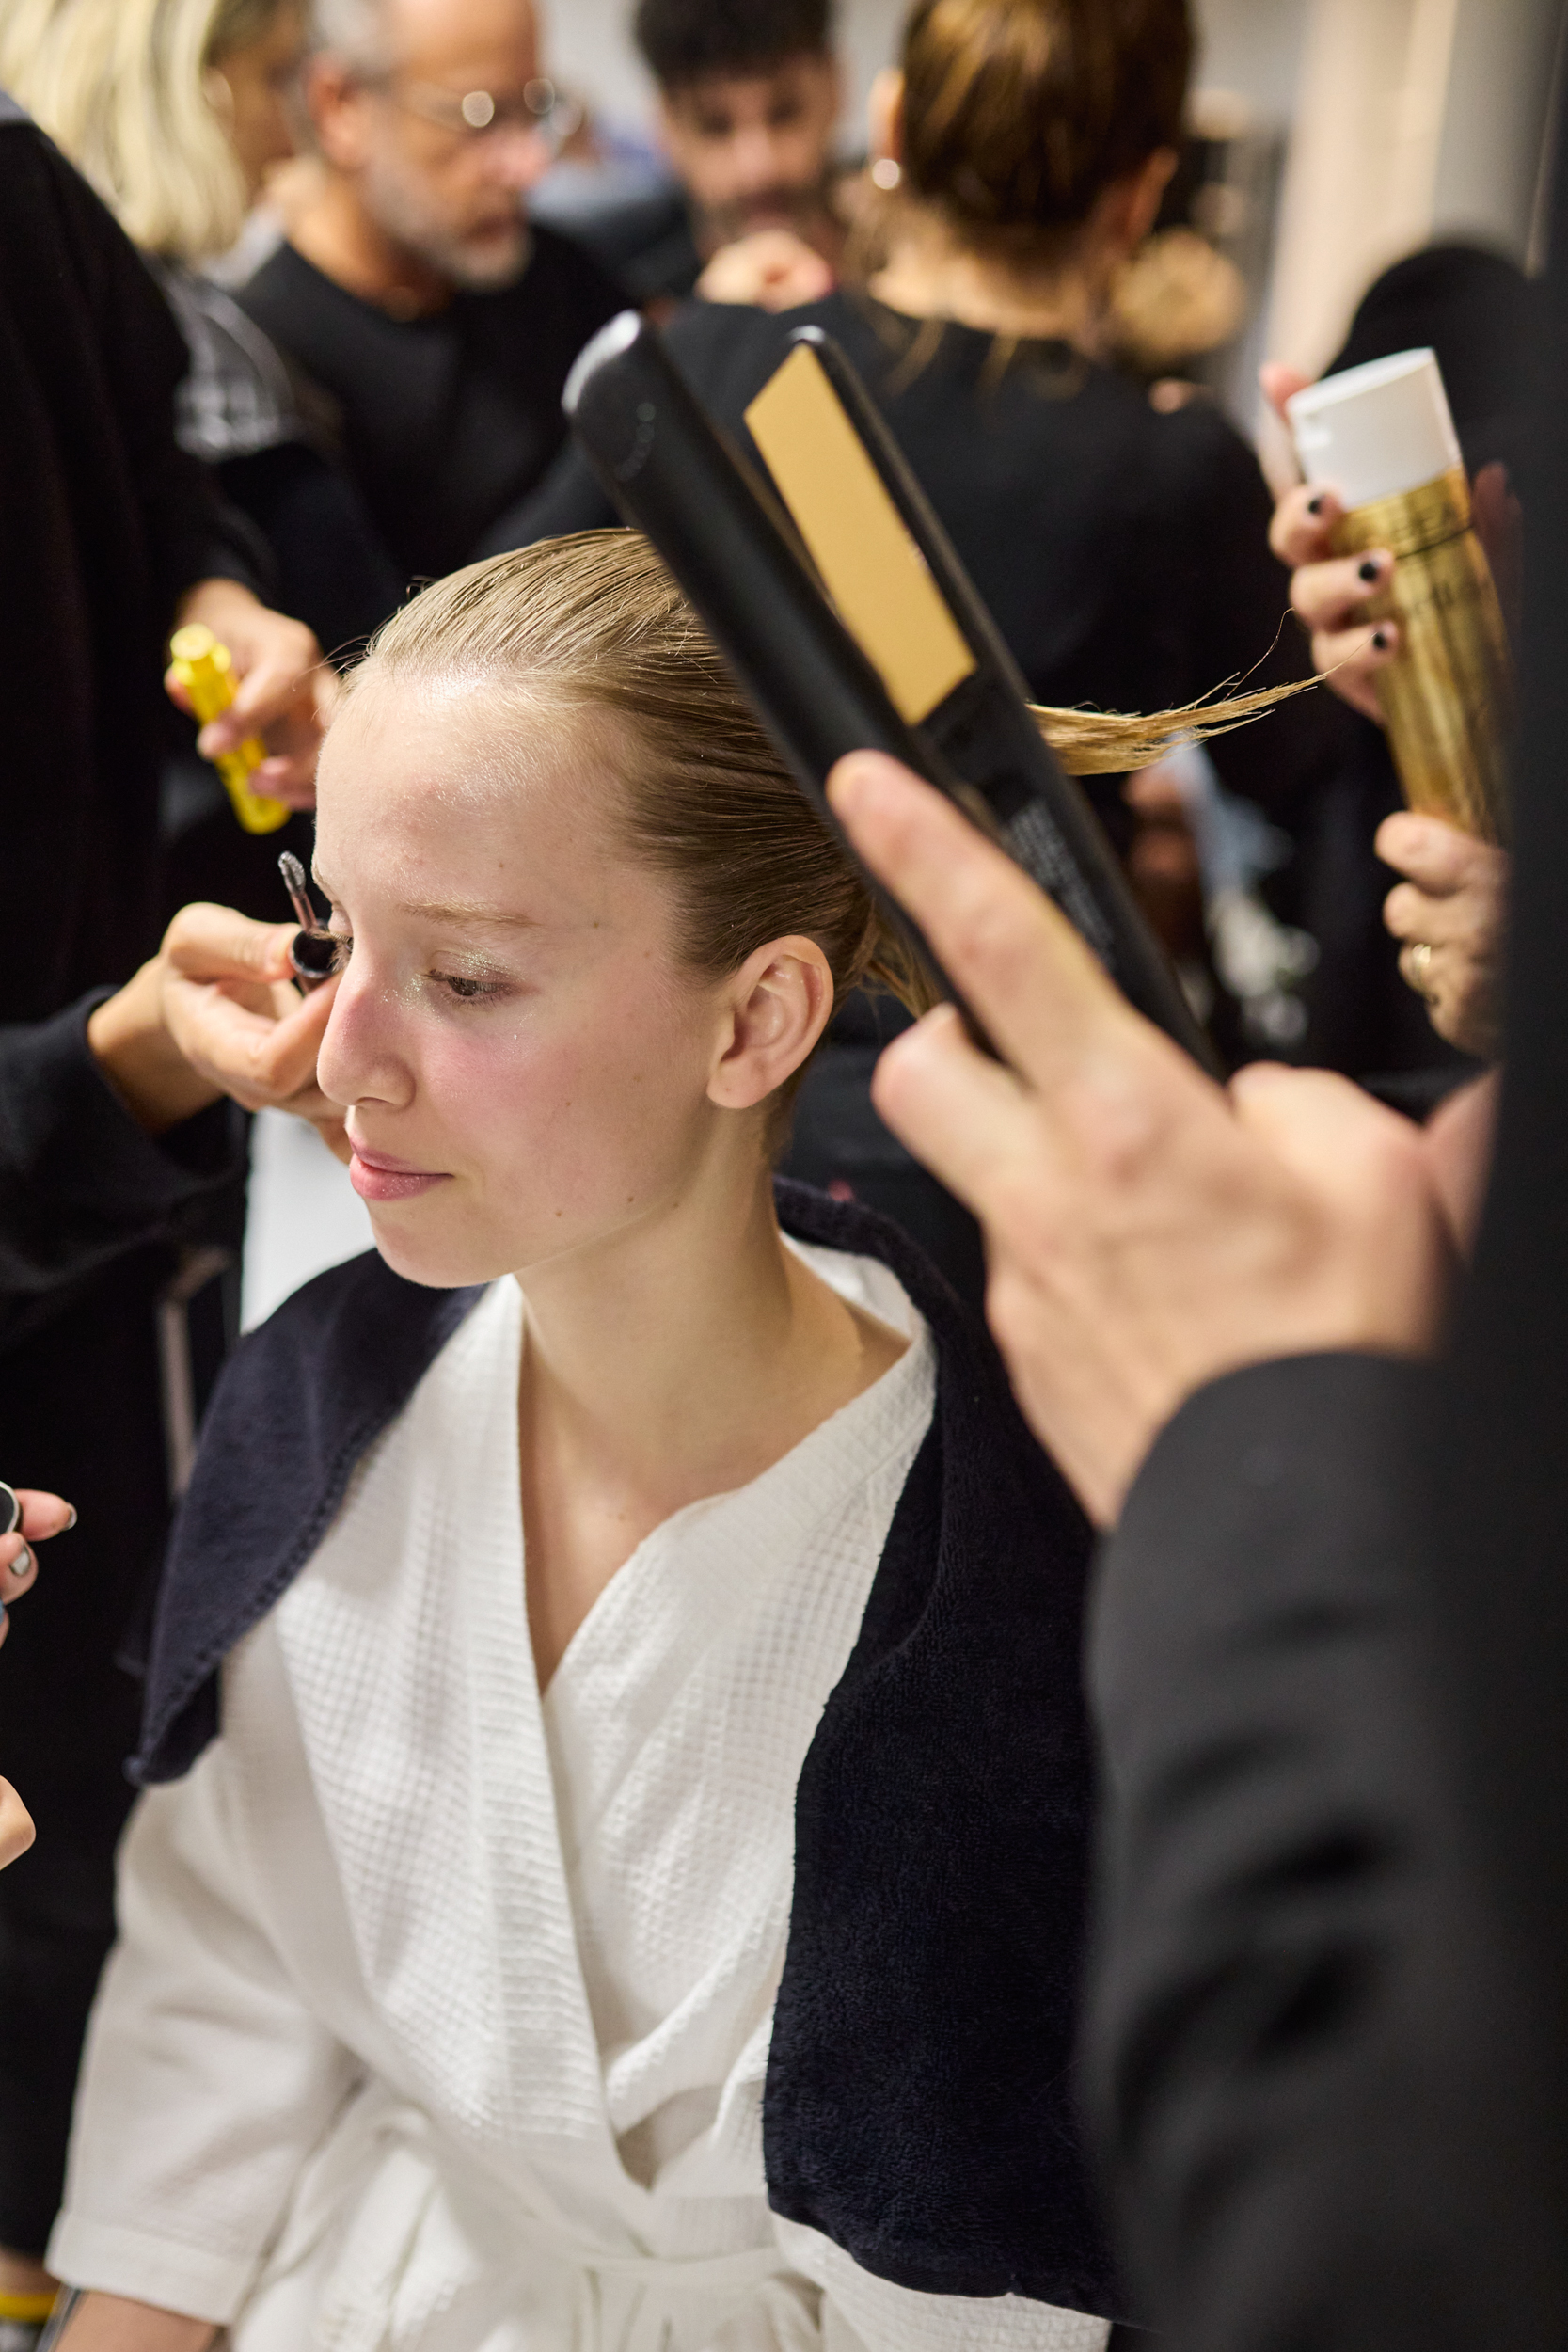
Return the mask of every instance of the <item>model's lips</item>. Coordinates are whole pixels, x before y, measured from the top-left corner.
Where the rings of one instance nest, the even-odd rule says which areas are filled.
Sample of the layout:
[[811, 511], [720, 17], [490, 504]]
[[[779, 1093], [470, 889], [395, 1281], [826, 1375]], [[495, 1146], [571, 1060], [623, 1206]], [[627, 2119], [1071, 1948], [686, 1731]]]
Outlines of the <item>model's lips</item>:
[[445, 1172], [425, 1170], [383, 1152], [372, 1152], [354, 1141], [349, 1175], [354, 1188], [366, 1201], [396, 1201], [414, 1198], [451, 1179]]

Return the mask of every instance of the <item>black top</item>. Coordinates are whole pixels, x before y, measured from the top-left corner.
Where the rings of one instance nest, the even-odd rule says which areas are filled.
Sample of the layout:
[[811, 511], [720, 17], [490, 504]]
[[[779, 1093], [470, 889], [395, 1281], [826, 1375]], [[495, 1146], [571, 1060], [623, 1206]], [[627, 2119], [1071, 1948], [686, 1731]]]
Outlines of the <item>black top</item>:
[[625, 305], [625, 294], [578, 246], [543, 226], [532, 229], [532, 256], [520, 280], [496, 292], [457, 291], [439, 315], [402, 322], [341, 287], [285, 243], [240, 293], [241, 304], [278, 347], [325, 393], [336, 409], [342, 452], [386, 547], [408, 577], [438, 577], [476, 558], [482, 535], [501, 512], [537, 484], [565, 437], [560, 399], [571, 364], [587, 340]]
[[[763, 2121], [768, 2184], [774, 2208], [829, 2234], [869, 2270], [915, 2289], [976, 2296], [1015, 2293], [1093, 2312], [1109, 2307], [1105, 2258], [1080, 2168], [1070, 2063], [1082, 1942], [1089, 1782], [1079, 1659], [1090, 1533], [1065, 1484], [1024, 1428], [986, 1334], [897, 1229], [859, 1208], [781, 1184], [781, 1221], [802, 1239], [876, 1257], [893, 1269], [930, 1326], [938, 1361], [934, 1417], [899, 1499], [853, 1653], [817, 1726], [798, 1787], [794, 1903], [772, 2033]], [[306, 1286], [231, 1358], [212, 1406], [159, 1596], [137, 1777], [145, 1783], [178, 1777], [218, 1732], [221, 1661], [278, 1599], [319, 1545], [366, 1450], [390, 1423], [479, 1293], [425, 1290], [400, 1279], [372, 1253]]]
[[685, 191], [676, 183], [651, 193], [583, 212], [570, 223], [571, 232], [639, 306], [690, 297], [704, 267]]
[[[1241, 675], [1252, 687], [1308, 674], [1306, 647], [1288, 612], [1288, 578], [1267, 548], [1272, 501], [1253, 453], [1215, 407], [1202, 398], [1173, 414], [1156, 413], [1142, 388], [1054, 342], [1008, 342], [963, 326], [920, 323], [843, 290], [785, 314], [693, 302], [667, 329], [670, 351], [707, 408], [751, 450], [742, 413], [784, 356], [792, 329], [817, 324], [841, 344], [888, 421], [1038, 701], [1145, 712], [1181, 704]], [[1232, 787], [1282, 807], [1325, 744], [1317, 695], [1258, 726], [1215, 740], [1214, 762]], [[515, 516], [515, 542], [617, 519], [576, 451]]]
[[0, 100], [0, 743], [4, 748], [7, 891], [20, 936], [0, 975], [0, 1021], [41, 1019], [97, 983], [119, 984], [155, 946], [159, 929], [158, 780], [164, 721], [163, 647], [180, 593], [205, 575], [253, 578], [240, 538], [230, 531], [204, 472], [174, 441], [174, 391], [188, 363], [184, 342], [145, 265], [98, 198], [45, 136], [8, 101]]

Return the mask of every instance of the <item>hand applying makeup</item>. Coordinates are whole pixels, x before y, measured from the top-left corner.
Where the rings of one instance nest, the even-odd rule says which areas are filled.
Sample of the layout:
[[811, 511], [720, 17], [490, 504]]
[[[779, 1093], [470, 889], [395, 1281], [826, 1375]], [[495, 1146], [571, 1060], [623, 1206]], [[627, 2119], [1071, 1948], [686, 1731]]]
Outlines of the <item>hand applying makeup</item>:
[[198, 904], [183, 908], [169, 927], [159, 953], [122, 990], [93, 1011], [87, 1029], [89, 1047], [137, 1122], [150, 1134], [161, 1135], [227, 1094], [247, 1109], [282, 1108], [318, 1127], [338, 1157], [349, 1156], [340, 1111], [322, 1095], [315, 1079], [316, 1057], [337, 986], [330, 979], [302, 998], [295, 984], [290, 951], [297, 934], [293, 923], [261, 924], [224, 907]]

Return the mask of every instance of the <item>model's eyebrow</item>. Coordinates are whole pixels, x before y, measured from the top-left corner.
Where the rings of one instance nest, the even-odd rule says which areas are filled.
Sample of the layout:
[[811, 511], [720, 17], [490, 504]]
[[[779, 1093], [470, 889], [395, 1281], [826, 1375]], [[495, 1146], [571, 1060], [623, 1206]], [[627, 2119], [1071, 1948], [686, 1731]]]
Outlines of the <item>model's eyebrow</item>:
[[534, 929], [540, 927], [538, 917], [484, 902], [404, 902], [402, 912], [417, 919], [439, 926], [470, 926], [484, 929]]
[[[483, 901], [429, 902], [412, 901], [404, 903], [400, 911], [415, 919], [440, 926], [466, 926], [494, 930], [522, 930], [539, 928], [537, 917]], [[334, 890], [318, 866], [313, 866], [311, 878], [317, 890], [336, 904]]]

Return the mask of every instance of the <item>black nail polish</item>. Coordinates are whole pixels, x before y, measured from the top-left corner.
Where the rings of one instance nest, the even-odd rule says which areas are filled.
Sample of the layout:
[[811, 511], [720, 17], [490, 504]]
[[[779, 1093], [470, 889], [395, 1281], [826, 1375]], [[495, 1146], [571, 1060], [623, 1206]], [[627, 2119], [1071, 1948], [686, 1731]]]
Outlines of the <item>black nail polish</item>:
[[1389, 636], [1386, 629], [1380, 628], [1373, 633], [1371, 644], [1374, 649], [1380, 652], [1387, 651], [1389, 644]]
[[1377, 560], [1368, 556], [1358, 566], [1359, 579], [1370, 585], [1375, 582], [1380, 576], [1381, 565]]
[[1321, 516], [1324, 502], [1323, 494], [1320, 493], [1307, 501], [1307, 512], [1313, 516]]

